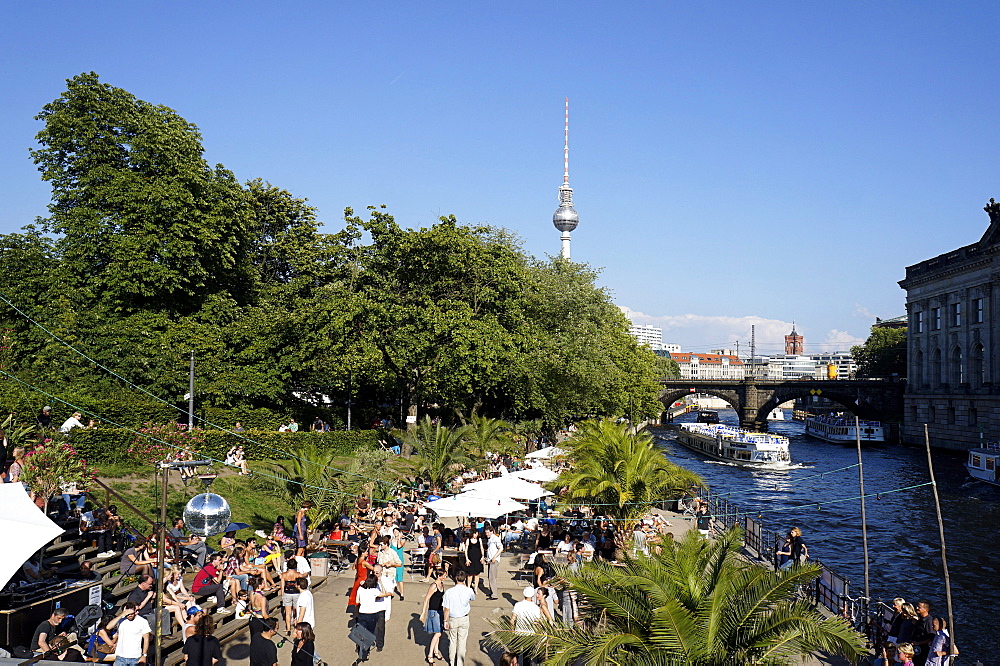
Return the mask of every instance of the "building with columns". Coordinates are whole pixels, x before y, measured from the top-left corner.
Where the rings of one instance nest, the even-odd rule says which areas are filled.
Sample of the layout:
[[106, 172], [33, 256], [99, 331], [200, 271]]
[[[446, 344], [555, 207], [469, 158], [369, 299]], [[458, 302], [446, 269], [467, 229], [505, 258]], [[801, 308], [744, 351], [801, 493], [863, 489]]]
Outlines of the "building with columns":
[[990, 217], [990, 225], [979, 241], [905, 268], [907, 276], [898, 283], [905, 290], [908, 322], [907, 351], [907, 385], [904, 404], [903, 440], [915, 443], [923, 442], [923, 424], [927, 424], [932, 445], [948, 448], [965, 449], [979, 445], [981, 435], [987, 440], [1000, 439], [1000, 386], [997, 355], [1000, 332], [1000, 315], [996, 316], [998, 291], [993, 287], [1000, 282], [1000, 204], [991, 200], [985, 209]]

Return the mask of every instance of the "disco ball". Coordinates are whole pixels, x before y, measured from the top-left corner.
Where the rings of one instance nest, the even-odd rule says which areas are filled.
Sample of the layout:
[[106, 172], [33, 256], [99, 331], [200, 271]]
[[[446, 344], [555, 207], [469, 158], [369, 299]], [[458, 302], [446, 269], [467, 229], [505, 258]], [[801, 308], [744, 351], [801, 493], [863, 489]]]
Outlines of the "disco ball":
[[207, 537], [223, 533], [231, 520], [231, 509], [226, 499], [219, 495], [212, 493], [202, 493], [192, 498], [187, 504], [183, 513], [185, 525], [192, 535]]

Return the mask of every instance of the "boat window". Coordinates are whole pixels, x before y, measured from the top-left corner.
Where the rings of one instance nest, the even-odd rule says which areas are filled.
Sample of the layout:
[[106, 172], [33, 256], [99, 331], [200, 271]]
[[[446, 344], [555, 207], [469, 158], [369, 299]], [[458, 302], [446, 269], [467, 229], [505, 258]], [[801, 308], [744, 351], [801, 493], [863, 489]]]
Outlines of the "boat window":
[[986, 461], [986, 470], [991, 471], [995, 470], [995, 465], [996, 459], [992, 457], [987, 457], [985, 463]]
[[970, 463], [973, 467], [977, 467], [977, 468], [981, 467], [980, 455], [975, 454], [971, 454], [971, 458]]

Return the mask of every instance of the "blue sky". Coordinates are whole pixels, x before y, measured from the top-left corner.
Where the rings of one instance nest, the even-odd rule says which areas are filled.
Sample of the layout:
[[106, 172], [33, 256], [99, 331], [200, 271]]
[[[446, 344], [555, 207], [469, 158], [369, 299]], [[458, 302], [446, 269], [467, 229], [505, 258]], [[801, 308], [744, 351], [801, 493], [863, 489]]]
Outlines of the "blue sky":
[[0, 46], [0, 232], [13, 232], [45, 212], [49, 192], [26, 154], [40, 125], [32, 116], [64, 90], [64, 79], [88, 70], [146, 100], [170, 106], [201, 129], [208, 161], [223, 163], [242, 180], [260, 177], [311, 200], [329, 230], [340, 228], [343, 208], [384, 203], [404, 227], [426, 226], [442, 215], [510, 228], [536, 256], [559, 252], [559, 235], [551, 223], [562, 175], [563, 97], [571, 98], [571, 179], [581, 223], [573, 235], [573, 258], [603, 268], [601, 281], [636, 321], [664, 325], [666, 338], [696, 352], [749, 340], [749, 325], [756, 322], [759, 349], [776, 352], [793, 319], [809, 351], [840, 349], [865, 336], [873, 318], [903, 314], [904, 293], [896, 285], [906, 266], [979, 239], [989, 220], [981, 209], [991, 195], [1000, 198], [997, 41], [992, 35], [1000, 13], [996, 2], [928, 3], [558, 2], [536, 3], [122, 3], [6, 3]]

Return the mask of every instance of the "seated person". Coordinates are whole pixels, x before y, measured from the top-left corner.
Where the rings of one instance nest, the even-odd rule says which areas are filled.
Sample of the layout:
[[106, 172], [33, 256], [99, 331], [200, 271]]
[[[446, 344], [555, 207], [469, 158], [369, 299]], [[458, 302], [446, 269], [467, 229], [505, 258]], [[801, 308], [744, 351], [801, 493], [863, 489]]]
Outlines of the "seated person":
[[112, 547], [113, 535], [107, 520], [107, 516], [105, 510], [101, 508], [96, 508], [81, 515], [79, 529], [81, 536], [92, 539], [96, 543], [97, 551], [96, 558], [104, 558], [113, 556], [116, 552]]
[[183, 553], [190, 553], [195, 555], [198, 567], [203, 567], [207, 557], [212, 551], [200, 537], [194, 536], [185, 536], [183, 531], [184, 527], [184, 522], [182, 517], [175, 520], [174, 526], [168, 533], [168, 538], [171, 545], [178, 548]]
[[30, 583], [37, 582], [46, 578], [50, 578], [56, 575], [55, 570], [43, 568], [41, 562], [40, 552], [37, 552], [30, 558], [24, 562], [21, 568], [21, 574], [26, 581]]
[[79, 566], [79, 572], [72, 577], [79, 580], [93, 581], [100, 580], [100, 576], [93, 568], [92, 564], [88, 561], [82, 561]]
[[156, 560], [151, 558], [147, 547], [147, 543], [145, 537], [137, 537], [130, 548], [126, 549], [121, 557], [120, 564], [120, 573], [123, 575], [151, 575]]
[[77, 638], [75, 634], [68, 634], [61, 628], [68, 614], [66, 608], [56, 608], [52, 612], [49, 618], [40, 623], [35, 630], [31, 642], [30, 647], [36, 655], [40, 655], [50, 651], [53, 648], [50, 645], [57, 636], [62, 636], [69, 639], [70, 644], [76, 643]]

